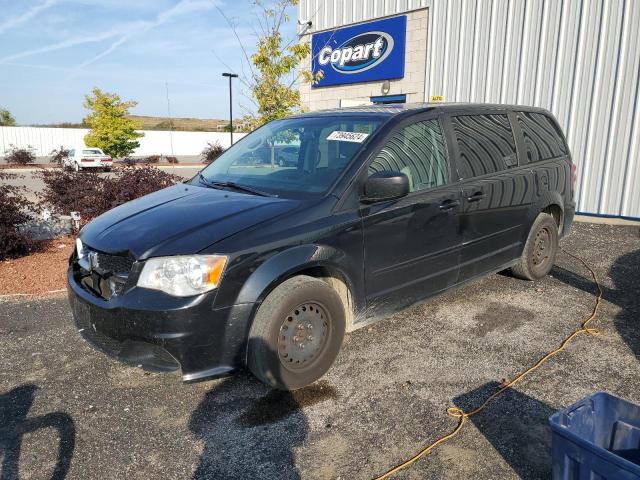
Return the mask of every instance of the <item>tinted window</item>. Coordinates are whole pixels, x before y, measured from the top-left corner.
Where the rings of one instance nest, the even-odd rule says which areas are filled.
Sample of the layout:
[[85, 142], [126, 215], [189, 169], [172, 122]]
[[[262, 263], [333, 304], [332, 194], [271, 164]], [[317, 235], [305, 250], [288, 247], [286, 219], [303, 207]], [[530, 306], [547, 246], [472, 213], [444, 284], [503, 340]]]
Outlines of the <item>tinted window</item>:
[[406, 174], [409, 179], [410, 191], [415, 191], [446, 184], [449, 176], [449, 170], [444, 141], [438, 120], [431, 120], [412, 124], [401, 129], [393, 135], [370, 165], [368, 171], [369, 175], [382, 171], [398, 171]]
[[537, 162], [565, 155], [567, 154], [566, 146], [561, 132], [559, 132], [555, 123], [552, 119], [543, 114], [527, 112], [518, 112], [518, 120], [521, 127], [526, 148], [527, 162]]
[[492, 173], [503, 170], [508, 166], [514, 166], [517, 162], [515, 141], [507, 115], [498, 114], [492, 115], [457, 116], [451, 118], [456, 138], [459, 152], [458, 163], [459, 172], [462, 178], [469, 178]]

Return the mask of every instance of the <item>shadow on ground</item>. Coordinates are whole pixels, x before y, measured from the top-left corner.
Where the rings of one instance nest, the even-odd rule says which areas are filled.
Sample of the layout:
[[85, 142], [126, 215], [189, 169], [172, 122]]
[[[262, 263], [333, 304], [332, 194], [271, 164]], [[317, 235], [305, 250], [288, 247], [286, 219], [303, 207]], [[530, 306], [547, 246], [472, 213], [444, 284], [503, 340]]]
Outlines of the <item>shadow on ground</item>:
[[52, 428], [56, 430], [59, 438], [57, 456], [51, 479], [64, 479], [68, 472], [75, 447], [75, 426], [73, 420], [68, 414], [61, 412], [55, 412], [40, 416], [26, 418], [34, 400], [37, 389], [36, 385], [26, 384], [15, 388], [4, 394], [0, 395], [0, 456], [2, 460], [2, 467], [0, 473], [0, 480], [12, 480], [20, 478], [19, 471], [20, 452], [24, 435], [41, 429]]
[[[205, 444], [193, 479], [229, 479], [272, 478], [297, 480], [301, 478], [295, 464], [295, 449], [303, 444], [308, 434], [309, 426], [303, 409], [324, 401], [337, 398], [337, 392], [325, 381], [321, 380], [307, 387], [291, 392], [272, 389], [261, 383], [247, 372], [224, 380], [209, 391], [193, 413], [188, 427]], [[279, 372], [272, 372], [277, 379]]]
[[[490, 403], [487, 408], [469, 419], [517, 474], [521, 479], [530, 479], [551, 478], [551, 431], [548, 425], [548, 417], [556, 412], [550, 406], [516, 390], [510, 389], [502, 394], [497, 401]], [[500, 388], [498, 382], [491, 382], [455, 398], [453, 404], [467, 412], [478, 407], [492, 394]]]
[[[614, 285], [614, 289], [603, 286], [603, 299], [621, 308], [620, 312], [614, 317], [614, 325], [622, 338], [639, 361], [640, 359], [640, 294], [640, 250], [635, 250], [619, 257], [611, 267], [608, 273]], [[597, 288], [590, 277], [586, 277], [555, 265], [551, 273], [554, 277], [568, 285], [596, 296], [598, 292]]]

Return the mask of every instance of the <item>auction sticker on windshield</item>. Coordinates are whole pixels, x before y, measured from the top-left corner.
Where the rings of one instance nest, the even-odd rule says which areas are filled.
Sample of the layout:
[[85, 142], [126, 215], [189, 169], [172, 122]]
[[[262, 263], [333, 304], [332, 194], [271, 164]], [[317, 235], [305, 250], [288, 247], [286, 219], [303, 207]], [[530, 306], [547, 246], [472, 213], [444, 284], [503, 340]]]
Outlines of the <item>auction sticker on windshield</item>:
[[333, 131], [327, 138], [327, 140], [344, 141], [350, 142], [361, 143], [367, 138], [369, 134], [365, 133], [355, 132], [337, 131]]

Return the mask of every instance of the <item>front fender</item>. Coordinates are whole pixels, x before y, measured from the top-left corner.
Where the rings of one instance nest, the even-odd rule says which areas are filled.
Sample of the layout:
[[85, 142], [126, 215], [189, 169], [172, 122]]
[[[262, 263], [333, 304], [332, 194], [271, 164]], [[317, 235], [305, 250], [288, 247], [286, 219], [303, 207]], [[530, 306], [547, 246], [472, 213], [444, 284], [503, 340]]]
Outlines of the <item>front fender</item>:
[[347, 258], [345, 253], [333, 247], [315, 244], [309, 244], [293, 247], [285, 250], [274, 255], [261, 264], [246, 281], [240, 291], [236, 300], [235, 304], [250, 303], [261, 303], [271, 290], [285, 279], [308, 268], [317, 267], [327, 267], [338, 270], [343, 276], [350, 290], [354, 293], [354, 287], [350, 273], [343, 268]]

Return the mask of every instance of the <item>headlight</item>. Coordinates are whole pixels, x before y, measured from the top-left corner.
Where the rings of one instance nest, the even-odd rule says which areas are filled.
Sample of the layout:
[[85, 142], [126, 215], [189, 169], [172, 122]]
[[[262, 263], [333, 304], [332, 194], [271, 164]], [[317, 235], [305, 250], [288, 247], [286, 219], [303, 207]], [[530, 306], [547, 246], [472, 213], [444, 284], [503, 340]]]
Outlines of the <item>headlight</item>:
[[146, 261], [137, 283], [141, 287], [163, 291], [168, 294], [181, 297], [195, 295], [212, 290], [218, 287], [225, 268], [228, 257], [217, 255], [194, 255], [192, 256], [177, 256], [152, 258]]
[[76, 238], [76, 252], [78, 259], [80, 259], [84, 258], [84, 249], [82, 241], [81, 242], [80, 238]]

